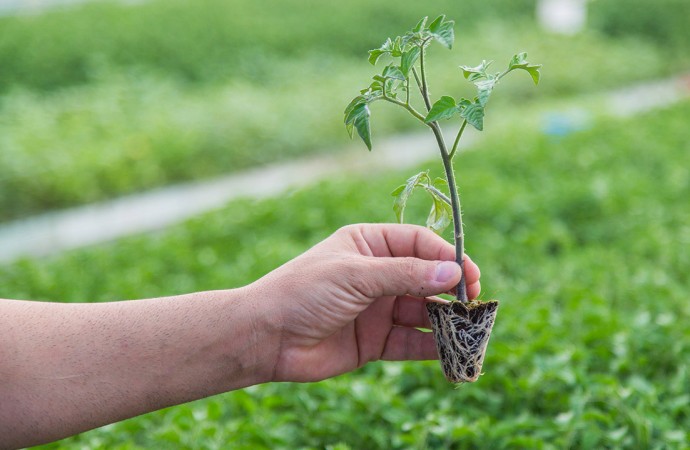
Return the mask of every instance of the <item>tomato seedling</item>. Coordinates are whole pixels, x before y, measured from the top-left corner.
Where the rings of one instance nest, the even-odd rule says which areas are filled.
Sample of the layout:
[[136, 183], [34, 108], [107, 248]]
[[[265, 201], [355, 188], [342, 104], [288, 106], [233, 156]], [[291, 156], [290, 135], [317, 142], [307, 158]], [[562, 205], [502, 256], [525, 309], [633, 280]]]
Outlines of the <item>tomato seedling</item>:
[[[540, 65], [528, 63], [526, 53], [515, 54], [504, 71], [489, 72], [491, 61], [483, 61], [475, 67], [460, 66], [462, 76], [476, 86], [477, 92], [473, 100], [443, 95], [432, 104], [426, 70], [427, 49], [433, 41], [448, 49], [452, 48], [454, 41], [454, 22], [441, 15], [428, 24], [425, 16], [414, 28], [401, 36], [386, 39], [381, 47], [369, 51], [369, 62], [375, 66], [382, 57], [393, 60], [376, 75], [370, 85], [351, 101], [344, 111], [344, 123], [351, 137], [357, 132], [368, 148], [372, 149], [369, 105], [377, 101], [384, 101], [402, 108], [432, 132], [439, 148], [446, 179], [432, 180], [426, 171], [410, 178], [392, 193], [395, 197], [394, 208], [398, 221], [402, 222], [407, 201], [415, 189], [423, 189], [431, 196], [432, 204], [426, 225], [439, 234], [452, 223], [457, 263], [464, 268], [464, 238], [461, 206], [453, 164], [463, 134], [468, 124], [480, 131], [484, 128], [485, 110], [490, 97], [503, 77], [516, 70], [526, 71], [536, 85], [540, 81]], [[456, 290], [455, 301], [445, 304], [428, 302], [427, 307], [442, 365], [447, 378], [453, 382], [475, 381], [480, 374], [486, 348], [497, 311], [498, 302], [494, 300], [484, 302], [468, 300], [464, 271]], [[451, 146], [447, 145], [438, 121], [455, 119], [460, 121], [459, 129]], [[413, 92], [420, 96], [424, 109], [421, 113], [411, 102]]]

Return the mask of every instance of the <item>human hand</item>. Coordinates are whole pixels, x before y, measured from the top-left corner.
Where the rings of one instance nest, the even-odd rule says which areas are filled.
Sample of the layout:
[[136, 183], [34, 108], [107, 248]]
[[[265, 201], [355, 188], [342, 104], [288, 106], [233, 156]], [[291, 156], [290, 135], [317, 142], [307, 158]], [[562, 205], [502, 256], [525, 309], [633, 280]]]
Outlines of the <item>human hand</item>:
[[[268, 381], [316, 381], [350, 371], [374, 360], [436, 359], [437, 355], [432, 335], [414, 327], [429, 327], [424, 298], [451, 290], [461, 278], [460, 268], [454, 261], [454, 247], [427, 229], [409, 225], [356, 225], [345, 227], [300, 256], [248, 286], [230, 290], [201, 292], [171, 297], [135, 301], [77, 304], [0, 300], [0, 343], [9, 358], [0, 358], [0, 373], [6, 375], [0, 387], [0, 447], [17, 448], [40, 444], [157, 409]], [[465, 269], [469, 298], [479, 295], [479, 268], [466, 258]]]
[[[273, 374], [273, 381], [316, 381], [353, 370], [372, 360], [415, 360], [434, 359], [438, 358], [432, 334], [420, 331], [416, 327], [430, 327], [423, 298], [451, 291], [461, 279], [461, 269], [455, 262], [455, 248], [426, 228], [409, 225], [352, 225], [343, 228], [305, 253], [270, 273], [249, 287], [254, 293], [251, 297], [264, 299], [263, 311], [269, 311], [278, 324], [279, 334]], [[479, 268], [465, 255], [465, 267], [468, 296], [472, 299], [480, 293]]]

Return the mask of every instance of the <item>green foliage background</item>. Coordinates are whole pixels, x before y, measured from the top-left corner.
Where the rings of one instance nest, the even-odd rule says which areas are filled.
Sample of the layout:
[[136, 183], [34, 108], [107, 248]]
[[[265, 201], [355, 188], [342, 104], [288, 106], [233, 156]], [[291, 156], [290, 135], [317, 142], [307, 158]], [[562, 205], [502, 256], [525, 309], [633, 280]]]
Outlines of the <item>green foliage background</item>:
[[[489, 139], [474, 151], [461, 155], [459, 166], [465, 205], [469, 254], [481, 265], [485, 298], [499, 298], [502, 304], [485, 365], [486, 374], [475, 384], [455, 388], [444, 380], [438, 362], [371, 364], [353, 374], [311, 385], [279, 384], [258, 386], [161, 411], [99, 429], [45, 448], [370, 448], [686, 448], [690, 426], [690, 333], [685, 325], [690, 315], [686, 269], [690, 264], [690, 206], [690, 149], [685, 134], [690, 102], [673, 108], [626, 121], [609, 122], [577, 134], [557, 139], [513, 129]], [[0, 281], [5, 295], [48, 300], [101, 301], [239, 286], [250, 282], [347, 223], [366, 221], [390, 221], [392, 212], [381, 206], [392, 202], [387, 193], [408, 173], [385, 173], [363, 178], [333, 180], [274, 200], [233, 202], [225, 209], [153, 236], [136, 237], [42, 261], [26, 260], [0, 269]], [[423, 221], [428, 204], [412, 204], [407, 214], [411, 221]]]
[[[432, 48], [432, 87], [437, 94], [465, 89], [457, 64], [476, 64], [487, 58], [503, 61], [521, 49], [546, 67], [538, 90], [526, 83], [505, 83], [488, 116], [486, 138], [474, 151], [458, 156], [457, 169], [465, 212], [468, 253], [481, 265], [484, 296], [503, 302], [481, 379], [477, 384], [454, 388], [445, 381], [437, 362], [371, 364], [358, 372], [312, 385], [267, 384], [163, 410], [83, 434], [42, 448], [339, 448], [690, 448], [690, 343], [687, 269], [690, 265], [690, 150], [686, 133], [690, 102], [627, 120], [597, 119], [592, 128], [561, 137], [549, 137], [524, 122], [500, 117], [502, 111], [598, 93], [631, 82], [670, 74], [690, 67], [685, 21], [687, 1], [663, 0], [651, 10], [643, 1], [599, 0], [590, 3], [590, 28], [576, 37], [544, 35], [532, 21], [534, 1], [457, 1], [377, 3], [356, 0], [336, 3], [285, 1], [156, 0], [137, 4], [91, 3], [33, 15], [0, 18], [0, 221], [187, 180], [199, 179], [260, 164], [340, 147], [347, 142], [341, 112], [360, 84], [375, 72], [366, 64], [366, 50], [412, 26], [422, 16], [444, 13], [457, 22], [458, 44], [451, 54]], [[415, 170], [338, 178], [264, 202], [236, 201], [222, 210], [155, 234], [138, 236], [45, 259], [25, 259], [0, 267], [0, 297], [91, 302], [158, 296], [238, 286], [251, 282], [348, 223], [393, 221], [390, 192]], [[374, 127], [375, 139], [414, 125], [407, 117], [379, 107]], [[429, 206], [420, 195], [409, 202], [408, 221], [422, 224]], [[437, 160], [417, 168], [439, 170]]]
[[[34, 14], [0, 17], [0, 221], [109, 198], [172, 183], [214, 176], [259, 164], [342, 147], [348, 140], [340, 124], [342, 110], [358, 83], [374, 73], [364, 62], [368, 49], [379, 46], [386, 36], [411, 28], [421, 16], [443, 13], [456, 20], [457, 44], [453, 52], [434, 59], [432, 82], [436, 92], [462, 93], [466, 87], [456, 67], [461, 64], [477, 65], [482, 59], [508, 60], [515, 52], [525, 50], [550, 70], [537, 91], [522, 83], [505, 83], [500, 101], [513, 104], [601, 91], [628, 82], [662, 76], [690, 66], [689, 52], [681, 51], [688, 37], [680, 25], [664, 28], [674, 39], [659, 36], [656, 29], [678, 21], [686, 8], [681, 0], [651, 15], [639, 8], [626, 8], [623, 14], [609, 6], [613, 0], [591, 3], [592, 28], [574, 37], [546, 35], [533, 23], [534, 0], [451, 1], [386, 3], [357, 0], [336, 3], [262, 0], [253, 2], [214, 0], [154, 0], [132, 4], [93, 2]], [[402, 115], [382, 107], [374, 131], [378, 136], [406, 129], [415, 124]], [[646, 29], [620, 24], [633, 13], [650, 24]]]

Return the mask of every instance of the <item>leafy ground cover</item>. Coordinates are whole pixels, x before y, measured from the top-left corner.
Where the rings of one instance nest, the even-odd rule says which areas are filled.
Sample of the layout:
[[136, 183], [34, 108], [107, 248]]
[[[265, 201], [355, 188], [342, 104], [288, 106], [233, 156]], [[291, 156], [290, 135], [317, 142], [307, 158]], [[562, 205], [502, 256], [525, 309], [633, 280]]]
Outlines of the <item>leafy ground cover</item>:
[[[539, 90], [539, 98], [560, 97], [618, 87], [623, 83], [664, 75], [682, 65], [682, 60], [669, 60], [662, 40], [648, 40], [644, 33], [617, 33], [615, 39], [594, 29], [574, 37], [545, 36], [533, 23], [533, 1], [442, 1], [431, 6], [410, 1], [392, 8], [360, 0], [332, 5], [313, 5], [293, 0], [282, 2], [263, 0], [255, 2], [174, 0], [121, 4], [97, 2], [36, 15], [0, 18], [0, 221], [104, 199], [171, 183], [208, 177], [283, 158], [341, 147], [348, 139], [341, 126], [342, 105], [348, 102], [354, 79], [366, 79], [374, 73], [359, 63], [368, 49], [379, 45], [388, 32], [411, 27], [422, 15], [444, 13], [455, 18], [465, 37], [448, 60], [478, 63], [488, 55], [497, 60], [508, 59], [516, 49], [526, 49], [549, 69]], [[402, 115], [380, 111], [375, 133], [379, 136], [403, 130], [412, 123]], [[535, 92], [518, 82], [505, 84], [504, 106], [534, 101]], [[433, 82], [441, 91], [464, 93], [460, 73], [445, 66], [432, 72], [448, 74]], [[629, 70], [631, 61], [644, 70]]]
[[[687, 269], [690, 265], [690, 145], [687, 139], [688, 101], [672, 108], [623, 121], [606, 121], [578, 134], [555, 138], [507, 127], [492, 134], [477, 150], [461, 155], [456, 166], [466, 208], [467, 249], [483, 270], [484, 297], [502, 300], [484, 368], [486, 372], [476, 384], [455, 388], [446, 382], [437, 363], [374, 363], [352, 374], [310, 385], [280, 384], [263, 385], [172, 408], [95, 430], [43, 448], [332, 448], [585, 448], [686, 448], [690, 438], [690, 343]], [[391, 191], [405, 174], [373, 173], [365, 177], [332, 180], [270, 201], [234, 201], [227, 208], [157, 234], [130, 238], [107, 245], [76, 251], [48, 260], [25, 260], [0, 269], [0, 296], [49, 300], [96, 301], [166, 295], [196, 290], [226, 288], [250, 282], [349, 222], [393, 220]], [[427, 203], [409, 204], [408, 221], [424, 221]]]
[[[483, 26], [487, 19], [506, 21], [513, 24], [532, 19], [535, 13], [536, 0], [469, 0], [461, 2], [442, 0], [429, 4], [406, 2], [393, 6], [358, 0], [335, 4], [308, 3], [297, 0], [258, 0], [253, 2], [212, 0], [191, 1], [187, 0], [154, 0], [145, 2], [96, 1], [39, 14], [0, 18], [0, 93], [17, 84], [33, 89], [49, 90], [98, 80], [99, 70], [104, 66], [115, 69], [142, 68], [194, 83], [208, 83], [235, 77], [246, 79], [264, 75], [276, 58], [298, 59], [312, 53], [333, 53], [357, 58], [364, 49], [372, 48], [381, 38], [412, 26], [420, 16], [444, 14], [454, 18], [463, 29], [470, 29], [485, 40], [491, 38]], [[659, 50], [672, 52], [684, 64], [688, 63], [686, 50], [690, 44], [686, 31], [687, 3], [683, 0], [659, 0], [652, 15], [646, 0], [600, 0], [589, 5], [589, 16], [593, 28], [609, 36], [651, 41]]]
[[465, 28], [489, 17], [501, 17], [513, 20], [531, 17], [534, 9], [534, 0], [470, 0], [462, 2], [440, 0], [431, 5], [409, 2], [392, 5], [356, 0], [334, 4], [291, 0], [224, 1], [220, 0], [154, 0], [145, 2], [95, 1], [42, 14], [0, 18], [0, 68], [0, 92], [18, 83], [33, 89], [49, 90], [97, 80], [99, 67], [124, 68], [138, 67], [194, 83], [209, 83], [235, 78], [247, 79], [266, 75], [276, 59], [298, 59], [313, 53], [326, 54], [336, 51], [339, 55], [356, 56], [390, 33], [414, 23], [419, 17], [444, 13], [457, 17]]

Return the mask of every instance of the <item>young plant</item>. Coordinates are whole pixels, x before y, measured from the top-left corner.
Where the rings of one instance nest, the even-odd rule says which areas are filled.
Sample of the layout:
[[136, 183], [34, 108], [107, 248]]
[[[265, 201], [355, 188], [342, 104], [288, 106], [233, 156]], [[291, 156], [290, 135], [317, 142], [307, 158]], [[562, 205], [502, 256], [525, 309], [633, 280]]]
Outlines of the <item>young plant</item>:
[[[414, 189], [421, 188], [431, 195], [432, 204], [426, 225], [439, 234], [452, 223], [457, 263], [464, 268], [464, 238], [461, 205], [453, 165], [460, 141], [468, 124], [483, 131], [485, 110], [489, 99], [497, 85], [504, 76], [516, 70], [525, 70], [537, 85], [539, 81], [541, 66], [527, 62], [525, 53], [515, 54], [504, 71], [489, 72], [491, 61], [484, 61], [476, 67], [460, 66], [464, 78], [475, 84], [478, 94], [472, 99], [458, 99], [445, 95], [434, 102], [431, 101], [426, 66], [427, 48], [435, 41], [450, 50], [454, 42], [454, 22], [441, 15], [428, 24], [426, 16], [410, 31], [393, 39], [388, 38], [381, 47], [369, 51], [369, 62], [374, 66], [383, 57], [393, 60], [373, 77], [373, 82], [351, 101], [344, 112], [344, 121], [351, 138], [355, 130], [371, 151], [370, 104], [379, 100], [401, 107], [432, 132], [439, 148], [446, 179], [431, 180], [427, 171], [410, 178], [393, 192], [395, 198], [394, 209], [398, 219], [402, 223], [407, 201]], [[475, 381], [479, 376], [498, 305], [497, 301], [468, 301], [464, 271], [456, 290], [456, 300], [446, 304], [428, 302], [427, 307], [444, 373], [452, 383]], [[453, 118], [460, 120], [459, 129], [450, 147], [446, 144], [439, 121]], [[410, 100], [414, 91], [420, 97], [424, 109], [421, 113]]]

